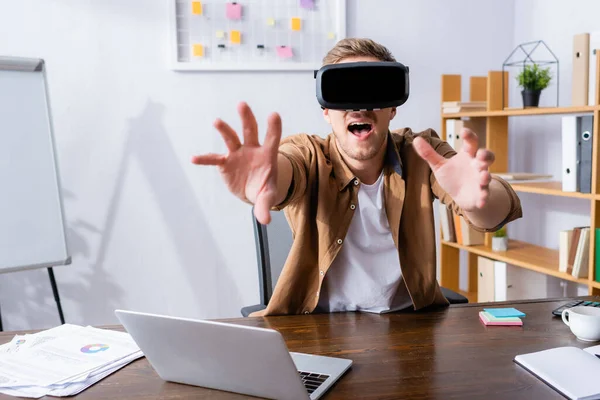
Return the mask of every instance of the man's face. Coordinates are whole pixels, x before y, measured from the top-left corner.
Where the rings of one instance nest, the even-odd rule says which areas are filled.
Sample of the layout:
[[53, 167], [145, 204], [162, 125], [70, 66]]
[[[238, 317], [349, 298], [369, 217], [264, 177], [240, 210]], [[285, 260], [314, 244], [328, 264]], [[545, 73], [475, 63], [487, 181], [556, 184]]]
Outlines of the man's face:
[[[389, 128], [389, 124], [396, 114], [396, 107], [373, 111], [349, 111], [325, 109], [323, 113], [325, 119], [331, 125], [339, 145], [345, 154], [349, 157], [356, 160], [361, 161], [369, 160], [377, 155], [379, 150], [384, 146]], [[354, 57], [344, 59], [339, 63], [366, 61], [375, 62], [380, 60], [372, 57]]]

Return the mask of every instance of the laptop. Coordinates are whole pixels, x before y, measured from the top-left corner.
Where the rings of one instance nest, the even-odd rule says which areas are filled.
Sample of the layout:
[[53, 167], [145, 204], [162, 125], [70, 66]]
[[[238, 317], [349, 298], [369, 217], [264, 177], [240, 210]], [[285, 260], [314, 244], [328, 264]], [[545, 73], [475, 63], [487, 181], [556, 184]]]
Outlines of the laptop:
[[299, 353], [289, 352], [281, 334], [275, 330], [213, 321], [191, 319], [122, 310], [115, 310], [116, 316], [144, 354], [148, 361], [162, 379], [168, 381], [272, 399], [319, 399], [352, 365], [352, 360]]

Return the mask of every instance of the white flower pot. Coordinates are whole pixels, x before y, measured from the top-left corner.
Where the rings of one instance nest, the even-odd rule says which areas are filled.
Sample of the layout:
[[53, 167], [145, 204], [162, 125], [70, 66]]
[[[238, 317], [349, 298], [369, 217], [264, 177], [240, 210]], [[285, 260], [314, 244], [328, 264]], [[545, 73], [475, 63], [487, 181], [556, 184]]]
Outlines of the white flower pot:
[[492, 237], [492, 250], [495, 251], [507, 251], [508, 247], [508, 237], [504, 236], [506, 237]]

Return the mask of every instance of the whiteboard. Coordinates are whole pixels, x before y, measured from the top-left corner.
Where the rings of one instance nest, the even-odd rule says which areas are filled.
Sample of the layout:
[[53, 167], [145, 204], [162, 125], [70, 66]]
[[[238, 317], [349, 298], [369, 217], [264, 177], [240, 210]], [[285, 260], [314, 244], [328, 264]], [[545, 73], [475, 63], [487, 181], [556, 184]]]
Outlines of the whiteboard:
[[170, 30], [170, 48], [169, 61], [173, 70], [315, 70], [320, 68], [324, 56], [338, 41], [346, 36], [346, 0], [242, 0], [238, 1], [224, 0], [169, 0]]
[[46, 81], [44, 61], [39, 59], [0, 57], [0, 260], [0, 272], [56, 266], [70, 263], [66, 238], [63, 206]]

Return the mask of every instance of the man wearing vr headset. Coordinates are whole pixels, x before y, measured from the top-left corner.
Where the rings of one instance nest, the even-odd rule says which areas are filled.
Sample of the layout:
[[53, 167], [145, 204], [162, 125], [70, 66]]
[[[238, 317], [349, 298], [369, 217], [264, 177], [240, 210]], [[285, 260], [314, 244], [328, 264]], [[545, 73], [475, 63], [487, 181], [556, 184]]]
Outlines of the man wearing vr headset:
[[[194, 164], [218, 166], [230, 191], [244, 201], [254, 204], [255, 215], [260, 223], [269, 224], [271, 209], [285, 211], [294, 236], [294, 242], [267, 309], [251, 315], [305, 314], [319, 312], [358, 311], [384, 313], [412, 307], [416, 310], [431, 306], [443, 306], [448, 304], [436, 280], [436, 257], [433, 200], [437, 198], [461, 216], [477, 230], [491, 232], [522, 215], [520, 201], [510, 185], [488, 172], [495, 156], [489, 151], [479, 148], [476, 134], [466, 129], [462, 134], [464, 145], [458, 154], [431, 129], [416, 133], [408, 128], [390, 131], [389, 126], [396, 113], [396, 106], [356, 111], [323, 107], [323, 115], [333, 132], [324, 138], [316, 135], [300, 134], [281, 139], [282, 123], [277, 112], [269, 116], [266, 137], [262, 146], [258, 140], [257, 123], [249, 106], [243, 102], [237, 107], [243, 123], [243, 144], [237, 133], [224, 121], [217, 119], [214, 125], [221, 134], [229, 151], [227, 155], [207, 154], [193, 157]], [[321, 106], [337, 96], [352, 96], [351, 86], [364, 81], [365, 66], [387, 63], [392, 67], [402, 67], [385, 47], [369, 39], [343, 39], [324, 58], [321, 78], [325, 79], [325, 69], [340, 65], [345, 80], [327, 88], [324, 82], [318, 96]], [[382, 99], [372, 98], [364, 103], [389, 104], [390, 97], [382, 86]], [[364, 92], [377, 97], [376, 90]]]

